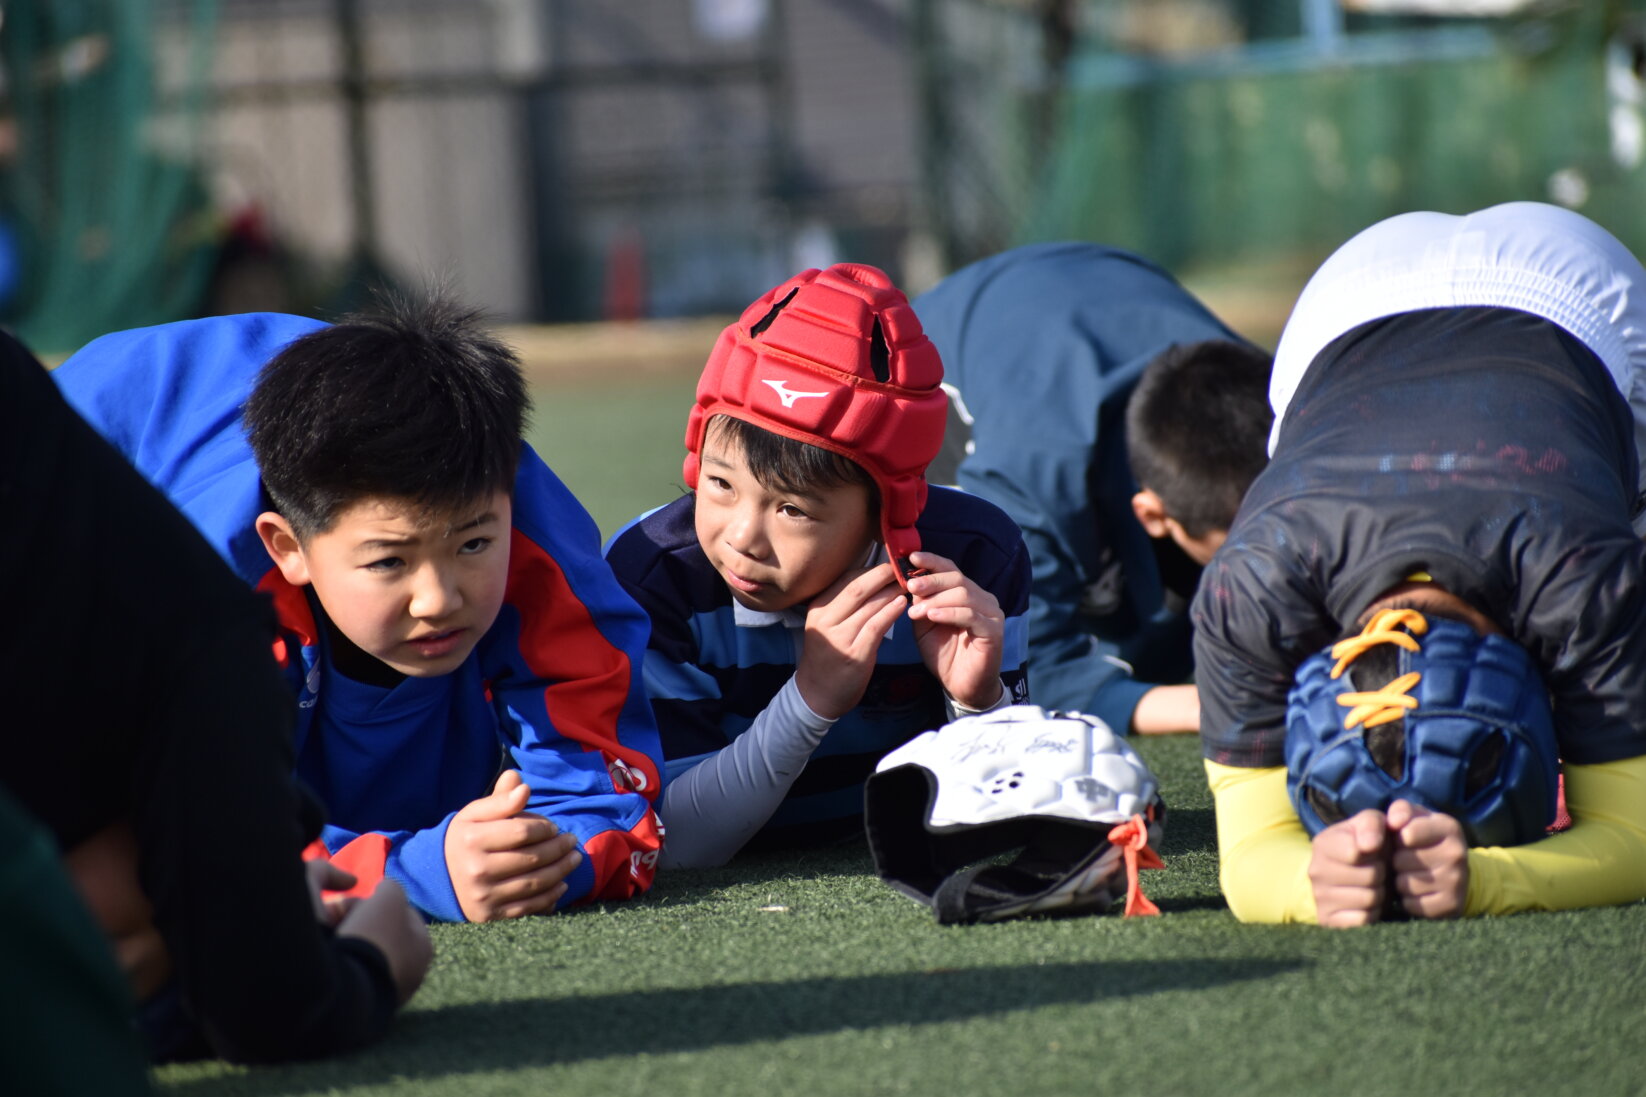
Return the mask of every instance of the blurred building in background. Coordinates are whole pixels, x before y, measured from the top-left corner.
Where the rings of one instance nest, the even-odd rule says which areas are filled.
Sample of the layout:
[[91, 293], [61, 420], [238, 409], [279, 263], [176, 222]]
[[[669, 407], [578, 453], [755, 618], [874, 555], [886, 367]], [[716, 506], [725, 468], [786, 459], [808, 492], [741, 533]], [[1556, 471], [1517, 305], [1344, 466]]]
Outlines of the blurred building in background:
[[845, 258], [880, 264], [916, 290], [960, 263], [1023, 241], [1076, 236], [1132, 246], [1173, 267], [1284, 255], [1321, 256], [1366, 223], [1406, 208], [1462, 209], [1511, 198], [1553, 199], [1584, 210], [1638, 249], [1646, 248], [1641, 0], [156, 0], [0, 0], [0, 316], [50, 354], [108, 330], [206, 312], [277, 308], [327, 315], [360, 302], [371, 283], [441, 281], [507, 320], [623, 319], [733, 311], [796, 268]]

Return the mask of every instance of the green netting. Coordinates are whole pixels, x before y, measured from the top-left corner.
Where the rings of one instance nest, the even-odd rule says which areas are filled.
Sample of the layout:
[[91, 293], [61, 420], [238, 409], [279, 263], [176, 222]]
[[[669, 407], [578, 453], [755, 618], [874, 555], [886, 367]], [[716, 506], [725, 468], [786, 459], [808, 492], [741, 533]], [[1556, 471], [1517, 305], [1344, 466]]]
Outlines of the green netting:
[[[0, 165], [0, 211], [16, 233], [18, 281], [3, 318], [43, 354], [63, 354], [102, 332], [172, 320], [192, 312], [200, 300], [216, 250], [210, 205], [196, 155], [216, 12], [215, 0], [36, 0], [5, 4], [0, 33], [0, 62], [4, 62], [6, 107], [16, 125], [16, 151]], [[181, 62], [164, 90], [158, 83], [155, 48], [162, 35]]]
[[[950, 231], [945, 247], [956, 264], [1012, 243], [1065, 238], [1091, 239], [1133, 248], [1175, 268], [1283, 255], [1322, 255], [1380, 217], [1419, 208], [1458, 212], [1508, 200], [1552, 200], [1551, 180], [1564, 172], [1585, 191], [1576, 208], [1605, 225], [1637, 251], [1646, 246], [1646, 227], [1637, 214], [1646, 195], [1646, 170], [1613, 159], [1608, 117], [1617, 103], [1607, 87], [1606, 48], [1642, 5], [1632, 2], [1538, 7], [1515, 19], [1432, 20], [1400, 30], [1345, 34], [1334, 51], [1300, 38], [1261, 42], [1200, 57], [1127, 55], [1096, 36], [1081, 38], [1061, 73], [995, 72], [992, 86], [980, 88], [966, 38], [949, 30], [937, 68], [949, 82], [936, 88], [943, 111], [959, 101], [985, 105], [972, 116], [988, 128], [992, 159], [979, 163], [973, 134], [945, 149], [936, 223]], [[984, 188], [997, 200], [992, 219], [1009, 230], [988, 232], [969, 214], [965, 196]], [[978, 0], [952, 0], [945, 11], [975, 14]], [[1046, 126], [1047, 102], [1054, 117], [1048, 141], [1033, 136]]]

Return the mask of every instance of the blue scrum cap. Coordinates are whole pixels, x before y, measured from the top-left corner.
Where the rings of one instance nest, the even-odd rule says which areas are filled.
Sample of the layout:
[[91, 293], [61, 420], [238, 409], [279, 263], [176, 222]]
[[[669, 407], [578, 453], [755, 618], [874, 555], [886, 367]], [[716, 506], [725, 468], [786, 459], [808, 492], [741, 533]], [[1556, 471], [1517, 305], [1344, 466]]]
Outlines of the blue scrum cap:
[[1540, 838], [1555, 817], [1559, 764], [1550, 702], [1542, 679], [1525, 650], [1500, 635], [1481, 635], [1465, 624], [1403, 609], [1379, 611], [1361, 632], [1304, 661], [1288, 699], [1285, 745], [1288, 793], [1309, 834], [1367, 808], [1384, 810], [1397, 798], [1457, 817], [1471, 846], [1515, 845]]

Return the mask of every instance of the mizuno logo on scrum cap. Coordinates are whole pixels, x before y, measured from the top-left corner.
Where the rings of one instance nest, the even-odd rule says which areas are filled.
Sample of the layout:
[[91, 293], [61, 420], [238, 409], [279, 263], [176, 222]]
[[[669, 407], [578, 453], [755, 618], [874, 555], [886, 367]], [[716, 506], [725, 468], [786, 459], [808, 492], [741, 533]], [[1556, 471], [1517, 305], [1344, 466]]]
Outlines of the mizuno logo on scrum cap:
[[816, 392], [790, 390], [785, 379], [766, 379], [761, 382], [771, 387], [781, 399], [783, 407], [792, 408], [798, 399], [810, 397], [824, 397], [830, 394], [826, 391]]

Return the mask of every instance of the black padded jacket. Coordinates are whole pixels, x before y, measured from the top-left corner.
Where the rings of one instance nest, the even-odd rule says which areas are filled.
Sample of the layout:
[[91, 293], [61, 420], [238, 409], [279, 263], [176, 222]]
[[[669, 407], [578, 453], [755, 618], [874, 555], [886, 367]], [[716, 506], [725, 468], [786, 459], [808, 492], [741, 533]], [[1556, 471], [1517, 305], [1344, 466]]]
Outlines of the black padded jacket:
[[1502, 308], [1454, 308], [1404, 313], [1363, 325], [1338, 338], [1312, 362], [1288, 407], [1272, 460], [1246, 497], [1225, 544], [1205, 571], [1192, 610], [1205, 757], [1223, 765], [1258, 767], [1283, 765], [1284, 713], [1296, 666], [1349, 630], [1370, 601], [1414, 572], [1423, 571], [1488, 615], [1541, 666], [1553, 701], [1562, 755], [1569, 763], [1601, 763], [1646, 754], [1646, 594], [1642, 543], [1630, 529], [1638, 479], [1631, 412], [1601, 361], [1558, 326], [1530, 314]]

